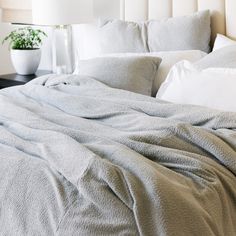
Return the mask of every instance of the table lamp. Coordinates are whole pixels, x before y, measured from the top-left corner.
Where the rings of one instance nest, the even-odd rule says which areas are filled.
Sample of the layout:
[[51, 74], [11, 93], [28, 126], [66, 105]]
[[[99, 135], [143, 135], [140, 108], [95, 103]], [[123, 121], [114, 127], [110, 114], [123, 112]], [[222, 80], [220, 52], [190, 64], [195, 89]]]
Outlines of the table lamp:
[[93, 0], [32, 0], [32, 23], [36, 25], [49, 26], [53, 26], [54, 31], [53, 34], [52, 56], [53, 58], [53, 72], [57, 74], [68, 74], [73, 73], [75, 65], [74, 52], [73, 48], [72, 35], [72, 24], [77, 24], [88, 23], [93, 20]]

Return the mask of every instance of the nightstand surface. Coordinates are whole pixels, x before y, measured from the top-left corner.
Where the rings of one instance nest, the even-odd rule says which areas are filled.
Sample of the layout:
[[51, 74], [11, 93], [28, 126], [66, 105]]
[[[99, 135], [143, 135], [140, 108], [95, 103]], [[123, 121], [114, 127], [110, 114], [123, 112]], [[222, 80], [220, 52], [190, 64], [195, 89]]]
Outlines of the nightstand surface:
[[18, 85], [22, 85], [36, 78], [45, 75], [53, 73], [51, 71], [43, 70], [39, 70], [33, 75], [19, 75], [15, 73], [11, 74], [0, 75], [0, 89], [4, 88]]

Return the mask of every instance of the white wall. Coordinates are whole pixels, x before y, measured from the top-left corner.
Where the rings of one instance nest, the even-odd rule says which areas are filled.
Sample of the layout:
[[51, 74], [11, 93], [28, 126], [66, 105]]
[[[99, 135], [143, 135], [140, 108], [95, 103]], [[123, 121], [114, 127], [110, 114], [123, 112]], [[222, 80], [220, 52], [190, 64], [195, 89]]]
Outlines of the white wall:
[[[6, 44], [2, 46], [2, 41], [4, 37], [10, 30], [10, 29], [9, 25], [5, 24], [2, 24], [0, 21], [0, 42], [1, 40], [0, 49], [0, 74], [8, 73], [9, 72], [13, 71], [13, 68], [12, 68], [9, 56], [9, 52]], [[0, 20], [1, 18], [1, 9], [0, 11]]]
[[[6, 43], [2, 46], [2, 41], [6, 35], [12, 31], [14, 29], [22, 26], [18, 26], [0, 22], [0, 70], [0, 74], [5, 74], [14, 72], [14, 69], [11, 62], [9, 48], [8, 49], [8, 44]], [[51, 70], [51, 29], [48, 27], [43, 27], [45, 28], [39, 27], [47, 33], [48, 37], [44, 40], [42, 48], [42, 57], [40, 65], [40, 69]], [[0, 20], [1, 18], [1, 8], [0, 10]]]

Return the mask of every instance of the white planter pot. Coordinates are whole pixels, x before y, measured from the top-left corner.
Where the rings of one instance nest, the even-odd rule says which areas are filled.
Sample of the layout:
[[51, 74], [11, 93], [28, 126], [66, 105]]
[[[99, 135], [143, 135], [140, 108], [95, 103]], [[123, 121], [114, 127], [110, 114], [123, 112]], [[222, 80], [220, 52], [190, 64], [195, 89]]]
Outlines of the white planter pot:
[[12, 49], [11, 52], [11, 59], [14, 67], [17, 73], [21, 75], [26, 75], [35, 74], [36, 70], [37, 71], [41, 58], [41, 51], [40, 49], [26, 50], [18, 50]]

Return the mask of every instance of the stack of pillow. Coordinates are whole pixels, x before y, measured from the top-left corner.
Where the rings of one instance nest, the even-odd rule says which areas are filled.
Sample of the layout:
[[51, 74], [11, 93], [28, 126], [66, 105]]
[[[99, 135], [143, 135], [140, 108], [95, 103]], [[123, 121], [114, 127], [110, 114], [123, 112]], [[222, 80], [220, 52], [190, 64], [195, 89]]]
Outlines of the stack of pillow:
[[80, 25], [74, 26], [74, 34], [77, 45], [76, 46], [81, 59], [87, 59], [95, 57], [99, 55], [119, 53], [141, 53], [167, 51], [196, 50], [200, 50], [208, 53], [210, 49], [209, 45], [211, 34], [210, 12], [208, 10], [202, 11], [189, 16], [176, 17], [159, 20], [154, 20], [142, 22], [130, 22], [119, 20], [100, 20], [98, 25]]
[[[74, 74], [86, 75], [94, 78], [112, 87], [159, 98], [171, 102], [185, 104], [195, 104], [228, 111], [236, 111], [235, 95], [236, 81], [236, 42], [222, 35], [218, 34], [213, 48], [213, 52], [207, 55], [210, 49], [209, 45], [211, 36], [210, 23], [210, 15], [209, 11], [202, 11], [189, 16], [171, 18], [159, 21], [137, 22], [128, 22], [117, 20], [108, 20], [100, 22], [100, 26], [94, 31], [92, 37], [97, 39], [95, 44], [88, 40], [89, 45], [84, 45], [88, 53], [83, 57], [88, 60], [80, 60]], [[94, 48], [91, 49], [92, 43]], [[90, 38], [92, 34], [88, 34]]]
[[209, 45], [211, 33], [210, 20], [210, 12], [206, 9], [205, 11], [201, 11], [189, 16], [177, 17], [160, 20], [153, 20], [145, 22], [129, 22], [118, 20], [113, 20], [101, 21], [100, 23], [99, 36], [101, 54], [120, 53], [131, 52], [135, 53], [148, 52], [173, 51], [180, 50], [190, 50], [197, 49], [208, 53], [210, 49]]
[[94, 29], [90, 26], [83, 32], [86, 38], [82, 43], [84, 52], [82, 57], [88, 60], [80, 60], [74, 74], [81, 74], [90, 76], [114, 88], [123, 89], [142, 94], [151, 96], [155, 96], [161, 84], [165, 79], [171, 67], [179, 61], [185, 59], [194, 62], [206, 55], [210, 48], [209, 45], [211, 33], [210, 24], [210, 12], [206, 10], [194, 14], [190, 16], [178, 17], [161, 20], [142, 22], [129, 22], [118, 20], [108, 20], [100, 22], [99, 28]]

